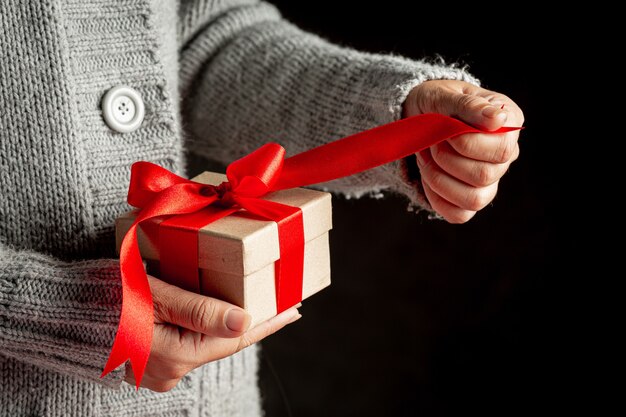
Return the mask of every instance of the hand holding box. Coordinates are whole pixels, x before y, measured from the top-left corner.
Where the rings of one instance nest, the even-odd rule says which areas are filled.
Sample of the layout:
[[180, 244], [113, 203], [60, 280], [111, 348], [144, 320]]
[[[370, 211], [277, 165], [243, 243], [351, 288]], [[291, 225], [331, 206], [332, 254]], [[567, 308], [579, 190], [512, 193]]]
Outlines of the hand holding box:
[[[198, 280], [190, 282], [175, 276], [163, 279], [182, 288], [233, 303], [247, 310], [252, 317], [252, 326], [278, 314], [274, 264], [280, 257], [277, 223], [252, 217], [248, 212], [239, 211], [204, 226], [198, 232]], [[330, 259], [328, 233], [332, 226], [330, 193], [301, 188], [277, 191], [262, 198], [302, 209], [305, 241], [301, 299], [307, 298], [330, 284]], [[158, 276], [160, 254], [159, 235], [162, 217], [142, 223], [137, 233], [139, 248], [143, 259], [148, 261], [149, 271]], [[118, 251], [126, 233], [136, 218], [136, 211], [131, 211], [120, 216], [116, 221], [116, 238]], [[209, 172], [205, 172], [191, 180], [204, 184], [219, 185], [226, 180], [226, 175]]]

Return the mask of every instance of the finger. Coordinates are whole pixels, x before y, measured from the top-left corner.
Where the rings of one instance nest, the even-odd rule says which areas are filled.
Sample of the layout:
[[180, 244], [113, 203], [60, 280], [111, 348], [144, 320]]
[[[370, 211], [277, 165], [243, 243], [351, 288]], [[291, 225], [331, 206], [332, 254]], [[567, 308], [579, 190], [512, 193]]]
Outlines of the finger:
[[503, 134], [468, 134], [462, 135], [452, 138], [447, 141], [460, 155], [480, 161], [499, 164], [509, 162], [515, 154], [517, 146], [518, 132], [510, 132]]
[[241, 341], [238, 350], [242, 349], [260, 341], [266, 337], [278, 331], [288, 325], [300, 319], [302, 316], [297, 309], [297, 308], [293, 307], [259, 324], [245, 333], [240, 340]]
[[155, 319], [167, 323], [171, 323], [199, 333], [225, 338], [233, 338], [241, 336], [249, 327], [251, 319], [248, 313], [244, 310], [232, 304], [216, 299], [197, 294], [166, 283], [156, 278], [148, 276], [152, 291], [155, 310]]
[[452, 98], [453, 105], [455, 105], [455, 113], [451, 116], [455, 116], [464, 121], [472, 125], [491, 131], [496, 130], [503, 126], [506, 122], [509, 114], [503, 109], [492, 104], [486, 99], [482, 97], [469, 94], [462, 94]]
[[450, 203], [434, 192], [427, 184], [423, 182], [422, 185], [426, 196], [433, 209], [447, 221], [454, 224], [461, 224], [470, 220], [476, 213], [476, 211], [464, 210]]
[[301, 316], [296, 307], [293, 307], [264, 322], [259, 324], [245, 333], [239, 339], [228, 339], [212, 337], [204, 337], [201, 344], [196, 347], [194, 352], [190, 354], [194, 361], [200, 364], [224, 358], [233, 354], [247, 347], [280, 330], [289, 324], [298, 320]]
[[508, 115], [508, 111], [502, 108], [503, 105], [491, 102], [485, 97], [478, 95], [481, 89], [464, 89], [461, 91], [451, 88], [446, 88], [439, 86], [435, 86], [422, 89], [417, 97], [418, 101], [418, 107], [422, 113], [434, 112], [458, 118], [472, 125], [489, 130], [495, 130], [503, 126], [507, 120]]
[[495, 106], [500, 108], [503, 111], [507, 113], [506, 126], [515, 126], [519, 127], [523, 126], [524, 122], [524, 115], [520, 107], [513, 101], [508, 97], [502, 94], [494, 93], [488, 97], [489, 101]]
[[433, 159], [428, 154], [429, 161], [424, 158], [424, 151], [417, 156], [417, 163], [421, 173], [422, 182], [427, 184], [435, 193], [454, 205], [462, 209], [474, 211], [480, 210], [492, 201], [496, 194], [497, 190], [497, 183], [484, 187], [474, 187], [464, 183], [451, 176], [441, 169]]
[[459, 155], [449, 143], [444, 141], [430, 148], [432, 157], [439, 167], [451, 176], [459, 180], [475, 187], [483, 187], [488, 186], [498, 181], [507, 171], [510, 163], [497, 164], [475, 160]]

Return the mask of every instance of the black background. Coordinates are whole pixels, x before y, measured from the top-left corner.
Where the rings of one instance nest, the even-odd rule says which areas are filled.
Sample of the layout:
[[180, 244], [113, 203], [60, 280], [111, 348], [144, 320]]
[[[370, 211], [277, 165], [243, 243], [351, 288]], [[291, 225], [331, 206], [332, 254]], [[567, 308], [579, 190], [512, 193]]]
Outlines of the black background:
[[[521, 156], [501, 182], [500, 191], [493, 203], [465, 225], [452, 225], [407, 212], [403, 198], [346, 200], [333, 196], [332, 285], [303, 304], [303, 319], [263, 341], [261, 384], [267, 416], [370, 416], [457, 415], [471, 413], [508, 415], [523, 414], [558, 407], [556, 389], [560, 385], [560, 352], [557, 346], [559, 297], [554, 292], [553, 273], [558, 235], [553, 220], [559, 207], [558, 185], [552, 168], [556, 146], [546, 134], [552, 98], [542, 86], [538, 70], [552, 64], [540, 60], [551, 47], [549, 38], [540, 45], [527, 40], [524, 34], [541, 29], [537, 19], [513, 21], [508, 14], [487, 17], [478, 4], [474, 10], [456, 9], [445, 4], [407, 8], [409, 2], [389, 1], [366, 7], [365, 2], [317, 0], [313, 2], [273, 1], [289, 20], [336, 43], [371, 52], [388, 52], [414, 58], [442, 56], [447, 62], [465, 63], [487, 88], [507, 94], [523, 108], [527, 125], [520, 138]], [[497, 12], [497, 3], [483, 8]]]

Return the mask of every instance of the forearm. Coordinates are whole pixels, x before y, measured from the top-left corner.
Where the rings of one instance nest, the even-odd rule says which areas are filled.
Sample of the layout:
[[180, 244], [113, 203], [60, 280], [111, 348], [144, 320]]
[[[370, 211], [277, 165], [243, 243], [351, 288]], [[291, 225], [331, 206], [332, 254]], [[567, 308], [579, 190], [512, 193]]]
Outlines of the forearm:
[[108, 355], [117, 327], [121, 297], [121, 287], [119, 277], [119, 266], [116, 260], [98, 260], [67, 263], [34, 252], [14, 250], [0, 244], [0, 354], [58, 372], [103, 383], [109, 386], [118, 386], [123, 377], [123, 368], [103, 379], [99, 378]]
[[[182, 54], [183, 73], [190, 77], [181, 83], [187, 93], [184, 104], [186, 123], [190, 131], [189, 145], [193, 151], [226, 164], [270, 141], [280, 142], [291, 155], [348, 135], [399, 119], [402, 113], [402, 105], [412, 87], [428, 79], [459, 79], [476, 82], [465, 70], [387, 55], [365, 53], [331, 44], [317, 36], [303, 31], [282, 19], [272, 6], [256, 2], [244, 8], [236, 8], [205, 28], [205, 32], [198, 34]], [[329, 190], [356, 197], [367, 193], [376, 194], [387, 189], [406, 194], [416, 205], [421, 202], [414, 186], [407, 182], [400, 163], [396, 162], [367, 172], [321, 185]], [[224, 41], [211, 43], [204, 39], [216, 39], [214, 31], [219, 32]], [[234, 28], [229, 38], [221, 28]]]

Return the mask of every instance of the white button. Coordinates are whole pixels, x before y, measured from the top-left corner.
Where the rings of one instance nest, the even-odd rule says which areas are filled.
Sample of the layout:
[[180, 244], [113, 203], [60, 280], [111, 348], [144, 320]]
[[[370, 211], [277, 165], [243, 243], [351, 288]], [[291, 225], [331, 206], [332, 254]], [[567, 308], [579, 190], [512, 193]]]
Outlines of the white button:
[[111, 129], [123, 133], [131, 132], [137, 129], [141, 124], [144, 118], [145, 112], [143, 100], [138, 92], [130, 87], [122, 86], [117, 86], [108, 91], [103, 99], [102, 108], [104, 120]]

